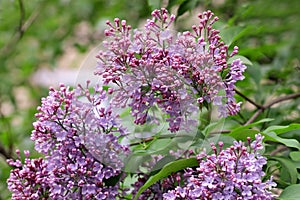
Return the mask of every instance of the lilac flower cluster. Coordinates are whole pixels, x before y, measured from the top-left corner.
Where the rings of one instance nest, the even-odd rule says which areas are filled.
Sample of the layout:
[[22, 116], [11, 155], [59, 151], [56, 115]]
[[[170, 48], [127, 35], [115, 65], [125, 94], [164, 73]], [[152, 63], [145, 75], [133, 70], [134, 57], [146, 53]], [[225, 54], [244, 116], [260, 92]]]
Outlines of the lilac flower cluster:
[[34, 129], [31, 138], [35, 143], [35, 149], [46, 156], [43, 158], [31, 160], [27, 157], [23, 166], [18, 159], [16, 162], [8, 161], [11, 165], [18, 168], [12, 170], [10, 178], [8, 180], [9, 188], [13, 193], [13, 199], [21, 199], [21, 197], [28, 197], [28, 199], [38, 199], [44, 195], [52, 199], [114, 199], [120, 194], [119, 189], [119, 181], [112, 183], [111, 179], [122, 174], [121, 170], [124, 164], [120, 155], [126, 155], [129, 151], [128, 147], [118, 144], [118, 138], [124, 135], [124, 130], [119, 124], [110, 107], [103, 104], [106, 98], [106, 92], [95, 86], [94, 93], [90, 93], [90, 89], [81, 87], [75, 90], [71, 90], [63, 85], [61, 85], [60, 90], [50, 89], [49, 96], [42, 99], [42, 104], [38, 109], [36, 116], [38, 119], [34, 124]]
[[161, 10], [154, 10], [152, 13], [153, 19], [146, 21], [145, 30], [137, 30], [131, 31], [131, 26], [126, 24], [126, 21], [116, 18], [113, 23], [107, 22], [109, 28], [105, 32], [108, 39], [103, 42], [105, 50], [100, 51], [97, 57], [99, 61], [95, 74], [100, 75], [105, 84], [114, 84], [110, 90], [115, 92], [114, 101], [115, 105], [124, 107], [129, 105], [136, 124], [144, 124], [147, 118], [156, 106], [167, 114], [167, 120], [169, 124], [169, 131], [174, 132], [180, 130], [182, 124], [189, 124], [189, 116], [194, 112], [199, 113], [203, 107], [207, 107], [208, 103], [218, 106], [220, 116], [234, 115], [239, 111], [240, 103], [237, 103], [233, 96], [236, 82], [244, 78], [243, 73], [246, 68], [239, 59], [235, 60], [228, 66], [227, 59], [238, 53], [238, 48], [234, 47], [233, 53], [228, 54], [228, 46], [223, 43], [219, 35], [219, 31], [212, 28], [213, 23], [218, 19], [210, 10], [199, 15], [199, 24], [192, 26], [193, 32], [188, 31], [176, 34], [169, 28], [175, 19], [175, 15], [169, 15], [168, 11], [162, 8]]
[[16, 150], [17, 156], [18, 154], [18, 159], [14, 161], [14, 160], [10, 159], [7, 161], [9, 165], [14, 167], [10, 174], [10, 178], [7, 181], [8, 187], [12, 194], [12, 199], [18, 200], [19, 199], [49, 199], [49, 189], [50, 191], [49, 183], [50, 179], [48, 175], [49, 173], [47, 167], [48, 162], [42, 158], [32, 159], [29, 158], [29, 151], [23, 151], [26, 157], [24, 163], [22, 163], [21, 158], [20, 151]]
[[266, 158], [261, 155], [258, 150], [263, 148], [262, 143], [263, 137], [259, 134], [256, 135], [256, 140], [251, 143], [249, 137], [248, 140], [249, 146], [247, 147], [241, 142], [234, 142], [234, 145], [223, 150], [223, 143], [219, 141], [219, 153], [216, 146], [212, 144], [213, 153], [212, 155], [208, 155], [204, 152], [198, 155], [199, 165], [196, 169], [188, 169], [184, 175], [188, 177], [187, 182], [184, 187], [177, 187], [174, 189], [163, 195], [164, 199], [170, 200], [181, 199], [201, 199], [205, 200], [230, 199], [250, 200], [259, 199], [265, 200], [274, 199], [270, 191], [272, 187], [277, 185], [270, 179], [264, 182], [261, 180], [265, 174], [263, 171], [263, 166], [267, 163]]

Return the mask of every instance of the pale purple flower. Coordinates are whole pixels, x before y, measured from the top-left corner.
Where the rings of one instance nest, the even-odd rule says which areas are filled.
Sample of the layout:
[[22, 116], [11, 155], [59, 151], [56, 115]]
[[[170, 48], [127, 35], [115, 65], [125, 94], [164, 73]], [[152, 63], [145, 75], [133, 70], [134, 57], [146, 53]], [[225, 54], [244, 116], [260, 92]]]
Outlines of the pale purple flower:
[[[265, 174], [263, 171], [263, 167], [266, 163], [266, 158], [260, 155], [257, 150], [261, 149], [263, 136], [257, 133], [256, 138], [252, 143], [248, 138], [249, 145], [248, 148], [241, 142], [234, 142], [234, 145], [223, 150], [222, 148], [223, 144], [219, 143], [220, 149], [218, 153], [216, 146], [212, 145], [213, 154], [204, 156], [204, 152], [197, 157], [199, 161], [199, 166], [195, 170], [191, 169], [186, 173], [187, 179], [185, 185], [182, 187], [177, 187], [163, 195], [164, 199], [168, 199], [169, 196], [175, 199], [202, 199], [206, 200], [229, 199], [247, 199], [251, 200], [260, 199], [267, 200], [276, 199], [270, 190], [277, 185], [270, 179], [264, 182], [261, 181]], [[188, 197], [183, 197], [181, 193], [184, 190]]]
[[88, 88], [79, 87], [74, 90], [61, 85], [59, 91], [51, 88], [48, 97], [42, 99], [42, 104], [38, 109], [37, 120], [34, 124], [34, 129], [31, 138], [35, 143], [35, 147], [37, 151], [45, 155], [44, 158], [32, 159], [28, 158], [29, 153], [25, 152], [26, 157], [24, 165], [20, 160], [7, 162], [17, 168], [11, 171], [11, 175], [8, 181], [9, 188], [13, 194], [13, 199], [19, 199], [19, 197], [31, 199], [39, 199], [37, 198], [28, 198], [32, 195], [54, 199], [115, 199], [119, 192], [119, 185], [121, 178], [116, 183], [110, 183], [110, 179], [122, 174], [123, 162], [123, 157], [129, 153], [128, 147], [118, 144], [118, 138], [124, 136], [125, 131], [118, 121], [110, 106], [106, 106], [102, 105], [106, 99], [106, 92], [99, 87], [95, 87], [93, 92]]
[[151, 12], [153, 19], [148, 19], [144, 30], [137, 30], [131, 31], [131, 27], [126, 22], [116, 18], [113, 23], [107, 22], [109, 28], [105, 31], [107, 38], [103, 43], [104, 49], [97, 54], [98, 64], [95, 74], [102, 76], [104, 84], [113, 84], [114, 92], [114, 96], [113, 101], [115, 105], [123, 107], [131, 106], [131, 113], [135, 118], [135, 124], [142, 124], [146, 123], [147, 116], [152, 114], [158, 108], [167, 114], [170, 132], [174, 132], [185, 128], [181, 126], [187, 121], [190, 121], [193, 114], [201, 112], [202, 108], [211, 103], [219, 107], [220, 116], [234, 115], [240, 110], [240, 103], [236, 102], [233, 96], [236, 82], [244, 78], [242, 75], [246, 68], [240, 60], [234, 60], [230, 66], [227, 65], [227, 59], [238, 53], [238, 47], [234, 48], [233, 52], [229, 56], [228, 47], [220, 40], [219, 31], [212, 28], [212, 24], [219, 19], [209, 10], [199, 15], [199, 24], [192, 26], [193, 32], [187, 31], [175, 34], [169, 27], [173, 22], [176, 16], [169, 14], [165, 8]]
[[50, 181], [49, 172], [47, 168], [48, 163], [49, 162], [41, 158], [33, 159], [29, 159], [29, 151], [24, 152], [26, 157], [23, 163], [19, 152], [21, 151], [17, 150], [18, 159], [14, 161], [11, 159], [7, 161], [9, 165], [15, 168], [10, 171], [10, 176], [7, 180], [8, 188], [12, 193], [12, 199], [16, 200], [21, 199], [36, 199], [49, 198], [49, 194], [48, 192], [50, 189], [49, 183]]

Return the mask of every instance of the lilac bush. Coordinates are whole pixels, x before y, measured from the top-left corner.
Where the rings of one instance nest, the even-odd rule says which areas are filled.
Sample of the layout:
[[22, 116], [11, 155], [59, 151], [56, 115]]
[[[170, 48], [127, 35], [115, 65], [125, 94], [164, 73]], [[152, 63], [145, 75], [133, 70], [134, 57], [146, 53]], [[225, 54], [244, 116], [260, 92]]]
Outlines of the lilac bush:
[[256, 134], [256, 140], [250, 143], [251, 138], [248, 138], [248, 147], [241, 142], [235, 141], [233, 146], [223, 149], [223, 143], [219, 141], [219, 152], [216, 146], [212, 143], [213, 154], [207, 155], [205, 151], [197, 155], [199, 166], [195, 169], [187, 169], [185, 175], [187, 177], [187, 183], [182, 187], [179, 186], [167, 193], [163, 194], [164, 199], [170, 200], [181, 199], [201, 199], [205, 200], [230, 199], [243, 199], [254, 200], [261, 199], [266, 200], [271, 199], [275, 199], [270, 191], [276, 184], [270, 179], [265, 181], [261, 181], [265, 175], [262, 167], [267, 163], [267, 159], [258, 152], [263, 148], [262, 142], [263, 138], [260, 134]]
[[168, 117], [169, 129], [172, 133], [178, 131], [184, 123], [188, 124], [192, 123], [189, 117], [193, 112], [198, 113], [205, 107], [212, 103], [218, 107], [220, 115], [224, 117], [236, 114], [240, 108], [240, 101], [238, 104], [233, 96], [236, 82], [244, 79], [243, 73], [247, 67], [238, 59], [234, 60], [230, 65], [227, 63], [228, 59], [239, 52], [236, 46], [230, 54], [228, 51], [228, 46], [223, 43], [219, 34], [219, 30], [215, 30], [212, 26], [214, 22], [218, 20], [211, 11], [204, 12], [203, 14], [199, 14], [199, 24], [192, 27], [193, 31], [187, 31], [182, 33], [174, 34], [170, 27], [175, 19], [175, 15], [170, 15], [166, 9], [152, 11], [153, 19], [149, 19], [145, 25], [145, 29], [131, 31], [131, 26], [126, 24], [126, 21], [116, 18], [113, 23], [107, 22], [109, 28], [105, 32], [108, 39], [103, 42], [105, 50], [100, 51], [97, 57], [99, 62], [95, 74], [102, 76], [104, 84], [112, 84], [111, 92], [115, 92], [113, 101], [115, 105], [124, 107], [131, 106], [131, 113], [135, 118], [135, 124], [145, 124], [148, 116], [153, 115], [153, 107], [158, 106]]
[[10, 166], [14, 167], [10, 174], [10, 178], [7, 181], [9, 190], [13, 193], [12, 195], [12, 199], [47, 199], [49, 196], [50, 185], [49, 184], [50, 180], [49, 175], [49, 171], [47, 170], [47, 166], [48, 162], [42, 158], [32, 159], [29, 158], [29, 151], [25, 151], [24, 153], [26, 157], [24, 163], [22, 163], [21, 158], [20, 152], [21, 151], [17, 150], [18, 159], [14, 161], [11, 159], [7, 161]]
[[38, 108], [39, 112], [35, 115], [38, 119], [34, 124], [34, 129], [31, 138], [35, 143], [35, 149], [40, 153], [44, 154], [44, 158], [29, 160], [28, 155], [23, 166], [20, 160], [15, 161], [9, 161], [10, 165], [18, 167], [12, 171], [8, 182], [9, 188], [13, 193], [12, 199], [21, 199], [21, 197], [28, 197], [28, 199], [42, 199], [43, 195], [53, 199], [115, 199], [119, 194], [118, 189], [119, 187], [118, 182], [112, 185], [109, 181], [111, 178], [122, 175], [123, 160], [119, 155], [125, 155], [129, 150], [127, 146], [123, 146], [118, 143], [118, 138], [124, 135], [124, 130], [118, 122], [115, 116], [109, 106], [102, 105], [106, 98], [106, 92], [95, 86], [95, 92], [91, 94], [89, 89], [80, 87], [75, 90], [71, 90], [63, 85], [61, 85], [59, 90], [50, 88], [49, 96], [42, 99], [42, 105]]
[[[105, 49], [97, 54], [98, 64], [95, 74], [101, 76], [105, 87], [97, 85], [91, 89], [88, 82], [86, 87], [79, 86], [74, 89], [61, 85], [59, 89], [50, 88], [49, 95], [43, 99], [36, 115], [37, 121], [33, 123], [34, 128], [31, 137], [35, 144], [35, 150], [43, 156], [33, 159], [29, 158], [29, 152], [25, 151], [25, 159], [23, 163], [19, 150], [17, 160], [8, 160], [8, 164], [14, 167], [7, 182], [14, 199], [130, 199], [139, 193], [139, 189], [149, 180], [150, 174], [140, 172], [133, 176], [137, 179], [131, 186], [125, 185], [125, 179], [133, 174], [126, 172], [126, 164], [135, 166], [135, 163], [126, 163], [128, 158], [135, 153], [145, 152], [138, 145], [124, 144], [124, 138], [131, 134], [125, 126], [123, 128], [121, 119], [116, 113], [119, 107], [129, 107], [137, 128], [151, 121], [158, 125], [163, 114], [171, 133], [193, 127], [200, 130], [192, 115], [201, 113], [205, 107], [210, 112], [212, 105], [217, 106], [220, 117], [238, 114], [241, 103], [234, 99], [236, 81], [244, 79], [243, 72], [247, 69], [239, 58], [229, 63], [228, 59], [239, 53], [236, 46], [230, 53], [227, 45], [222, 41], [218, 31], [213, 28], [214, 22], [218, 20], [210, 10], [198, 15], [200, 24], [192, 26], [192, 31], [175, 33], [171, 28], [175, 19], [175, 15], [170, 15], [166, 9], [152, 11], [152, 19], [147, 20], [144, 30], [132, 30], [125, 20], [116, 19], [112, 22], [106, 22], [109, 27], [105, 32], [107, 39], [103, 43]], [[148, 187], [138, 199], [273, 199], [271, 189], [275, 185], [271, 179], [263, 181], [265, 175], [263, 168], [267, 160], [259, 153], [263, 147], [261, 135], [256, 135], [256, 139], [246, 146], [241, 142], [235, 142], [233, 146], [223, 149], [223, 143], [219, 142], [219, 149], [212, 143], [213, 154], [203, 152], [197, 156], [200, 166], [176, 171], [169, 176]], [[176, 160], [181, 156], [188, 158], [196, 156], [191, 149], [182, 154], [180, 150], [172, 152]], [[150, 170], [165, 155], [146, 155], [154, 159], [147, 163]]]

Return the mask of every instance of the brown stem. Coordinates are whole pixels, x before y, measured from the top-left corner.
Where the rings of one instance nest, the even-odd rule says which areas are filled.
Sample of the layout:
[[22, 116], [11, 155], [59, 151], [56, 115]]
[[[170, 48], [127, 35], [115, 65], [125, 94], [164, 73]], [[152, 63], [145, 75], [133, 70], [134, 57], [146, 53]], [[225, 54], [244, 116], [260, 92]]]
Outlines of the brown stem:
[[297, 93], [289, 95], [281, 97], [280, 97], [274, 100], [269, 103], [266, 104], [257, 110], [252, 116], [245, 124], [246, 125], [250, 124], [250, 123], [254, 122], [255, 119], [265, 110], [271, 107], [276, 104], [287, 100], [294, 99], [300, 97], [300, 93]]
[[241, 92], [236, 89], [235, 88], [235, 92], [240, 96], [250, 103], [254, 105], [255, 107], [260, 109], [264, 107], [263, 106], [256, 103], [245, 95], [241, 93]]
[[24, 5], [23, 0], [18, 0], [20, 9], [20, 15], [19, 26], [18, 30], [19, 28], [19, 37], [21, 38], [23, 36], [24, 32], [23, 25], [25, 18], [25, 9]]
[[264, 106], [265, 109], [270, 107], [274, 105], [275, 104], [280, 103], [280, 102], [292, 99], [300, 97], [300, 93], [297, 93], [293, 94], [281, 97], [277, 99], [276, 99], [269, 103]]
[[25, 8], [22, 0], [19, 0], [20, 14], [19, 26], [17, 30], [13, 35], [12, 37], [0, 51], [0, 54], [2, 58], [9, 57], [13, 52], [14, 48], [18, 42], [19, 41], [20, 41], [22, 37], [27, 30], [32, 24], [36, 19], [40, 13], [41, 9], [47, 1], [42, 1], [42, 3], [40, 3], [32, 13], [29, 18], [25, 21]]
[[284, 151], [288, 150], [288, 147], [283, 145], [279, 145], [281, 146], [278, 146], [275, 150], [270, 153], [270, 156], [275, 156], [276, 154], [281, 152]]
[[0, 154], [6, 159], [11, 159], [12, 157], [10, 153], [6, 150], [2, 144], [0, 144]]

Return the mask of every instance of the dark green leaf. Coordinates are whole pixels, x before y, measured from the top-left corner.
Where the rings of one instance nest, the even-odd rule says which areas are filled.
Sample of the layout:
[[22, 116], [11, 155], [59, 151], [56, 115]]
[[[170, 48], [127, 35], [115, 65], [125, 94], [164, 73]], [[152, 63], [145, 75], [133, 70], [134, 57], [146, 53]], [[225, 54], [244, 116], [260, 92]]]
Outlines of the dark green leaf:
[[115, 186], [120, 179], [122, 175], [122, 173], [118, 174], [120, 175], [114, 176], [108, 179], [104, 179], [104, 182], [106, 186]]
[[295, 185], [291, 185], [284, 189], [282, 193], [280, 194], [279, 199], [280, 200], [299, 200], [300, 198], [300, 184], [293, 184]]
[[173, 6], [183, 3], [185, 0], [169, 0], [168, 2], [167, 9], [170, 10]]
[[268, 140], [281, 143], [289, 147], [295, 148], [299, 150], [300, 150], [300, 146], [299, 142], [295, 139], [288, 139], [282, 138], [278, 136], [277, 136], [275, 132], [271, 132], [267, 133], [262, 132], [262, 136], [263, 135], [265, 136], [265, 140]]
[[143, 192], [144, 191], [158, 181], [166, 177], [175, 172], [177, 172], [186, 168], [190, 167], [194, 167], [199, 165], [197, 159], [195, 158], [189, 158], [187, 159], [183, 159], [179, 160], [169, 163], [162, 168], [158, 173], [150, 177], [146, 183], [139, 189], [134, 199], [135, 200], [139, 199], [138, 198]]
[[250, 128], [262, 123], [272, 121], [273, 119], [266, 118], [261, 120], [250, 124], [245, 126], [241, 126], [232, 130], [229, 134], [225, 134], [232, 137], [236, 139], [237, 140], [241, 140], [245, 141], [247, 138], [248, 137], [254, 138], [255, 134], [259, 133], [259, 131], [257, 130], [250, 129]]
[[297, 178], [298, 174], [297, 169], [295, 165], [291, 160], [284, 157], [283, 157], [271, 156], [273, 157], [269, 157], [269, 159], [278, 160], [282, 167], [281, 171], [285, 173], [287, 173], [288, 177], [279, 177], [284, 181], [292, 183], [290, 184], [295, 184], [297, 182]]
[[224, 29], [220, 32], [220, 35], [222, 39], [225, 43], [225, 44], [229, 46], [235, 41], [235, 37], [241, 32], [242, 28], [240, 27], [235, 26], [233, 27], [228, 27]]
[[251, 65], [249, 66], [253, 65], [251, 61], [245, 57], [240, 55], [236, 55], [228, 59], [228, 64], [231, 64], [234, 60], [239, 59], [246, 65]]
[[[225, 121], [225, 118], [222, 118], [216, 122], [211, 123], [207, 126], [206, 127], [203, 131], [204, 136], [207, 137], [210, 133], [215, 131], [216, 132], [221, 131], [223, 129]], [[204, 139], [203, 137], [202, 139]]]
[[290, 156], [293, 161], [300, 161], [300, 151], [292, 151], [291, 153], [290, 151]]
[[258, 130], [250, 129], [242, 129], [244, 130], [240, 130], [232, 132], [228, 134], [227, 135], [232, 137], [236, 139], [237, 140], [239, 140], [246, 141], [249, 136], [252, 139], [254, 139], [256, 134], [260, 133], [259, 132]]
[[178, 18], [180, 16], [186, 12], [192, 10], [197, 4], [197, 0], [185, 0], [179, 7], [177, 13]]
[[271, 132], [275, 132], [277, 135], [291, 131], [300, 129], [300, 124], [289, 124], [291, 125], [283, 126], [271, 126], [264, 130], [265, 133]]
[[153, 171], [150, 173], [150, 176], [157, 174], [162, 167], [175, 160], [175, 157], [173, 156], [168, 155], [170, 156], [166, 156], [158, 161], [152, 168], [151, 170]]

